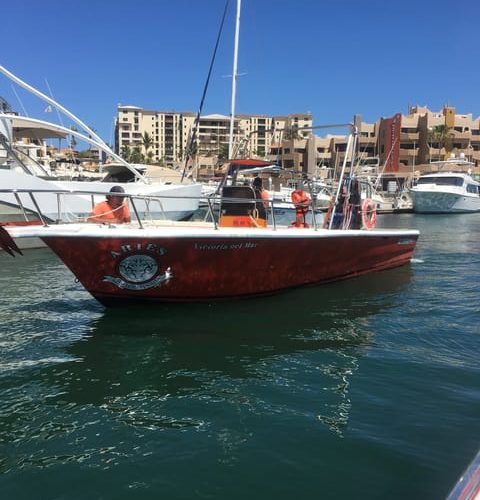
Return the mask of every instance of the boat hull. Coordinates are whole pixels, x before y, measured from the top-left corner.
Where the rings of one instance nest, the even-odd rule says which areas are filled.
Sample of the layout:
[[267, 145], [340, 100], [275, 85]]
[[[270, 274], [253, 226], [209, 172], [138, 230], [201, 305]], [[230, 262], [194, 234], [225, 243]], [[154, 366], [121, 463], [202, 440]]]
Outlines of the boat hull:
[[175, 302], [206, 301], [271, 294], [285, 289], [340, 280], [407, 264], [412, 257], [418, 235], [417, 231], [338, 231], [290, 229], [265, 233], [239, 229], [222, 235], [221, 230], [208, 234], [197, 232], [191, 235], [173, 233], [152, 237], [113, 235], [108, 237], [54, 236], [43, 237], [44, 242], [61, 258], [87, 290], [100, 302], [108, 306], [120, 305], [125, 302], [160, 301]]

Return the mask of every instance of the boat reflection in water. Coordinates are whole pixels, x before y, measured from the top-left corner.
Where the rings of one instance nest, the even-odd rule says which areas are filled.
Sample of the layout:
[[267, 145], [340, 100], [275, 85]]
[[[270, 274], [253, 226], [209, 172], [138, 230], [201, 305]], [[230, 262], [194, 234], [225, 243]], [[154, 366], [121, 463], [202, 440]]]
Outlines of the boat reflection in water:
[[[15, 444], [3, 465], [4, 470], [25, 470], [70, 464], [109, 469], [137, 460], [144, 464], [146, 455], [155, 462], [164, 460], [165, 453], [179, 454], [179, 450], [189, 449], [186, 461], [203, 459], [206, 446], [221, 463], [230, 464], [255, 446], [255, 435], [261, 423], [300, 419], [308, 430], [316, 429], [335, 440], [346, 431], [351, 410], [350, 386], [361, 359], [371, 345], [374, 317], [397, 305], [412, 275], [409, 266], [332, 284], [293, 290], [280, 295], [255, 299], [205, 304], [163, 304], [104, 310], [77, 284], [71, 284], [72, 276], [44, 250], [26, 255], [22, 270], [6, 296], [13, 296], [15, 306], [5, 307], [7, 336], [17, 347], [8, 348], [2, 366], [17, 388], [4, 392], [6, 413], [0, 416], [2, 441]], [[40, 281], [48, 275], [58, 283], [49, 295], [39, 291], [27, 304], [20, 299], [26, 285]], [[16, 406], [11, 415], [9, 401]]]
[[[217, 410], [228, 413], [255, 415], [286, 414], [301, 411], [308, 420], [316, 420], [340, 436], [348, 424], [351, 403], [349, 395], [350, 380], [371, 341], [371, 317], [397, 304], [399, 294], [410, 279], [410, 268], [400, 268], [377, 275], [332, 285], [292, 291], [280, 296], [217, 304], [191, 304], [186, 315], [185, 308], [178, 304], [161, 305], [154, 310], [145, 306], [131, 307], [127, 310], [105, 310], [100, 318], [92, 321], [87, 336], [66, 349], [66, 353], [73, 361], [52, 366], [42, 371], [43, 381], [57, 387], [59, 396], [49, 403], [61, 406], [73, 404], [103, 408], [114, 421], [140, 429], [176, 429], [216, 427]], [[221, 439], [228, 441], [228, 425], [223, 423], [224, 430]]]

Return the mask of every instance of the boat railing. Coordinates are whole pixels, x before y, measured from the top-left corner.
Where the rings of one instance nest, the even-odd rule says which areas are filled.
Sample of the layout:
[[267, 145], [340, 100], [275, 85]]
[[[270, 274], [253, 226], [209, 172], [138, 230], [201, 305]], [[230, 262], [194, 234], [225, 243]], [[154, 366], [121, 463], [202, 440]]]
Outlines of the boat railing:
[[[99, 199], [109, 196], [118, 196], [129, 200], [140, 226], [143, 218], [152, 220], [153, 216], [158, 215], [167, 220], [167, 216], [164, 205], [167, 199], [190, 199], [195, 200], [199, 198], [194, 196], [164, 194], [160, 195], [152, 195], [125, 193], [113, 194], [109, 191], [46, 189], [33, 189], [21, 188], [19, 189], [0, 189], [0, 194], [11, 194], [16, 203], [10, 203], [18, 205], [24, 217], [25, 221], [29, 222], [29, 214], [37, 216], [44, 225], [55, 223], [85, 222]], [[68, 203], [68, 197], [84, 197], [88, 201], [80, 215], [74, 217], [75, 221], [71, 220], [72, 213]], [[48, 214], [41, 210], [39, 198], [46, 195], [56, 196], [56, 211]], [[140, 210], [138, 206], [139, 199], [144, 202], [145, 210]], [[32, 209], [28, 205], [27, 200], [30, 200]]]
[[[5, 194], [12, 195], [12, 202], [6, 202], [12, 206], [17, 206], [26, 223], [39, 221], [42, 225], [82, 223], [86, 222], [96, 203], [108, 196], [112, 196], [112, 192], [106, 191], [47, 189], [0, 189], [0, 194], [5, 201]], [[220, 210], [222, 205], [248, 202], [254, 207], [260, 203], [264, 204], [267, 213], [270, 227], [275, 231], [278, 226], [278, 216], [274, 207], [279, 204], [279, 199], [251, 199], [228, 197], [217, 194], [194, 196], [167, 194], [145, 195], [146, 194], [118, 193], [113, 196], [120, 196], [128, 201], [131, 208], [132, 216], [140, 228], [144, 228], [146, 224], [151, 224], [161, 220], [169, 220], [165, 207], [167, 200], [185, 199], [196, 200], [203, 203], [206, 208], [203, 222], [211, 222], [216, 230], [219, 226]], [[41, 207], [42, 197], [48, 195], [56, 198], [56, 210], [47, 213]], [[74, 196], [84, 198], [83, 210], [74, 214], [68, 199]], [[311, 227], [316, 230], [322, 227], [315, 210], [310, 210], [311, 216]]]

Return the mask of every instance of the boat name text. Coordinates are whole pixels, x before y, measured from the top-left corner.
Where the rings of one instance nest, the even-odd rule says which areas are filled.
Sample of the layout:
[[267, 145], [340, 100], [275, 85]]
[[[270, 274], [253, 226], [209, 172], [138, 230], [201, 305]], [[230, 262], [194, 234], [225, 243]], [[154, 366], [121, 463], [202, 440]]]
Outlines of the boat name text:
[[238, 243], [233, 243], [205, 244], [195, 243], [193, 247], [197, 250], [208, 251], [219, 251], [230, 250], [251, 249], [256, 248], [259, 244], [252, 242], [240, 242]]
[[166, 254], [167, 250], [152, 243], [148, 243], [144, 244], [140, 243], [136, 243], [134, 244], [127, 244], [121, 245], [120, 249], [117, 251], [112, 250], [111, 253], [112, 257], [116, 258], [120, 257], [126, 253], [136, 252], [141, 251], [145, 251], [150, 252], [154, 254], [162, 256]]

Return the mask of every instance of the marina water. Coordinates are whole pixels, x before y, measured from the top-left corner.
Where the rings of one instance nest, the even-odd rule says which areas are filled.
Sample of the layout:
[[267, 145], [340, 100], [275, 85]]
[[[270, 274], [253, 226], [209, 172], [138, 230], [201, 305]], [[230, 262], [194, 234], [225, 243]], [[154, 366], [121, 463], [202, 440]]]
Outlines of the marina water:
[[478, 359], [480, 344], [480, 214], [433, 216], [404, 214], [379, 216], [380, 227], [418, 228], [421, 233], [414, 260], [410, 266], [333, 284], [299, 289], [264, 298], [208, 304], [176, 304], [106, 310], [85, 292], [59, 260], [47, 249], [27, 251], [23, 258], [0, 254], [0, 488], [2, 498], [28, 499], [259, 498], [289, 499], [294, 498], [443, 499], [480, 448], [480, 371]]

